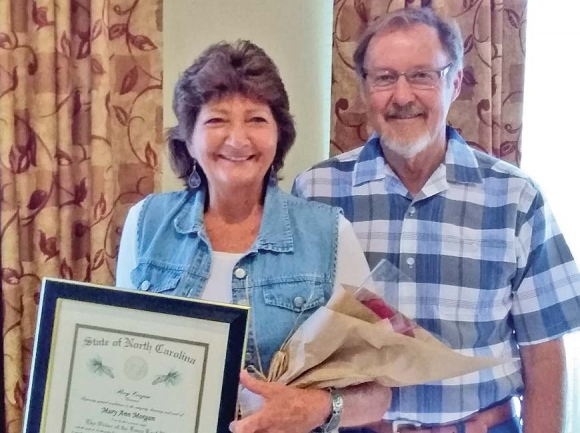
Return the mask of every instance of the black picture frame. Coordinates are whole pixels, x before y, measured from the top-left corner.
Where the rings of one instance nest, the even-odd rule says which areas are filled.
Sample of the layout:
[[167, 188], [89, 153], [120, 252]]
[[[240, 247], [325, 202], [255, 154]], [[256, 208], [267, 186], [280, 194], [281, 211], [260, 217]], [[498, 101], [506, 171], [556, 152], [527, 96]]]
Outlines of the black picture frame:
[[[135, 370], [141, 377], [149, 362], [163, 358], [196, 371], [188, 376], [180, 373], [180, 377], [196, 377], [196, 386], [200, 386], [196, 408], [181, 412], [181, 416], [197, 416], [190, 432], [207, 433], [200, 425], [200, 419], [208, 425], [215, 425], [217, 432], [229, 432], [228, 426], [236, 417], [239, 374], [243, 364], [249, 319], [249, 307], [208, 302], [199, 300], [134, 291], [73, 281], [45, 278], [42, 283], [23, 433], [90, 431], [90, 423], [99, 423], [100, 430], [107, 430], [107, 425], [119, 426], [127, 422], [118, 432], [131, 425], [130, 415], [122, 419], [118, 416], [156, 410], [154, 406], [146, 408], [127, 401], [116, 403], [119, 384], [132, 382], [153, 393], [153, 398], [159, 397], [162, 387], [153, 387], [144, 376], [136, 382]], [[112, 385], [112, 393], [107, 399], [87, 398], [91, 391], [90, 381], [98, 380], [98, 374]], [[125, 359], [124, 368], [108, 369], [102, 366], [100, 358], [88, 358], [90, 362], [81, 362], [88, 343], [90, 350], [104, 350], [114, 365], [121, 365], [121, 358]], [[218, 329], [207, 333], [210, 342], [203, 342], [195, 326], [183, 326], [183, 332], [192, 338], [176, 338], [174, 328], [188, 322]], [[211, 391], [211, 398], [204, 403], [203, 399], [211, 387], [210, 380], [219, 382], [218, 375], [221, 379], [217, 417], [208, 424], [207, 406], [212, 414], [215, 409], [217, 390]], [[157, 411], [136, 420], [144, 426], [144, 421], [162, 423], [164, 419], [178, 416], [177, 415], [156, 415]], [[188, 352], [164, 349], [171, 344], [187, 349], [191, 348], [204, 355], [198, 359]], [[84, 411], [86, 425], [67, 421], [72, 417], [78, 417], [79, 410]], [[151, 426], [151, 431], [176, 431], [173, 425], [167, 425], [165, 429]], [[216, 353], [223, 357], [223, 372], [215, 371], [221, 360]], [[104, 408], [112, 412], [119, 410], [121, 414], [109, 415]], [[157, 384], [167, 376], [157, 375]], [[141, 331], [155, 326], [155, 332]], [[97, 343], [107, 344], [105, 348], [96, 347]], [[93, 340], [91, 332], [102, 337]], [[63, 372], [68, 376], [64, 382], [61, 376]], [[135, 352], [139, 348], [138, 355], [126, 357]], [[52, 377], [58, 369], [58, 377]], [[149, 395], [142, 390], [138, 394]]]

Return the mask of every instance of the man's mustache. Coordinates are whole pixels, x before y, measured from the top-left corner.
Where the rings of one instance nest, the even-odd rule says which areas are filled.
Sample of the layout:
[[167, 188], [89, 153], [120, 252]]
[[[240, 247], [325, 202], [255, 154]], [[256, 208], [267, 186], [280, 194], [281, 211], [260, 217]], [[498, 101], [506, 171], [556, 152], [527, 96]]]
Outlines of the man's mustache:
[[421, 108], [413, 104], [408, 104], [404, 106], [394, 104], [385, 114], [385, 118], [409, 118], [424, 114], [424, 110]]

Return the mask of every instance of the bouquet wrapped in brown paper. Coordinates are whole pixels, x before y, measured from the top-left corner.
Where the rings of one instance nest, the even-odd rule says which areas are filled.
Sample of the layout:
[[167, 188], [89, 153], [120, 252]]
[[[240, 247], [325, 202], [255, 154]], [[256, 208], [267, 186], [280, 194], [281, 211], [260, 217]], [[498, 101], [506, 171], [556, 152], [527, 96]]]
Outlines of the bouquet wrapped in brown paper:
[[[267, 379], [302, 388], [313, 387], [319, 388], [332, 387], [339, 388], [374, 381], [386, 386], [395, 387], [414, 385], [456, 377], [514, 360], [465, 356], [452, 350], [415, 323], [385, 303], [383, 299], [365, 288], [344, 285], [335, 291], [327, 304], [319, 309], [296, 329], [273, 359]], [[391, 282], [403, 281], [405, 277], [395, 266], [383, 260], [370, 275]]]
[[[452, 378], [512, 361], [512, 358], [487, 358], [466, 356], [452, 350], [414, 322], [389, 306], [381, 297], [363, 287], [343, 285], [335, 290], [328, 303], [316, 311], [297, 328], [273, 357], [268, 374], [263, 379], [303, 388], [340, 388], [374, 381], [384, 386], [395, 387], [415, 385]], [[382, 261], [370, 275], [388, 282], [405, 281], [407, 277], [389, 263]], [[261, 404], [261, 400], [245, 394], [241, 412], [244, 416], [257, 410]]]

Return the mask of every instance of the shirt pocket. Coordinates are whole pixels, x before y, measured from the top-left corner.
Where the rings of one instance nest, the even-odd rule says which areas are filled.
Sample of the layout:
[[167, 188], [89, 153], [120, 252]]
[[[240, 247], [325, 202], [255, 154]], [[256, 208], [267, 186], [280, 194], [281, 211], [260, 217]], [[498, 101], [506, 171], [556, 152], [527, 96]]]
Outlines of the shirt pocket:
[[[511, 280], [517, 270], [515, 249], [512, 241], [506, 240], [507, 236], [504, 230], [485, 230], [477, 233], [473, 230], [464, 229], [462, 233], [449, 233], [441, 239], [441, 255], [438, 259], [440, 266], [440, 284], [480, 290], [493, 292], [503, 289], [511, 284]], [[458, 305], [459, 310], [464, 311], [470, 307], [467, 305]]]
[[476, 292], [474, 289], [464, 289], [465, 293], [458, 299], [452, 299], [447, 297], [439, 299], [436, 309], [438, 315], [444, 319], [454, 321], [461, 321], [470, 323], [481, 322], [492, 322], [505, 319], [510, 314], [511, 298], [505, 293], [509, 293], [509, 288], [501, 288], [495, 291], [480, 292], [478, 298], [475, 293], [470, 295], [466, 292]]
[[452, 256], [460, 256], [468, 259], [494, 261], [500, 259], [505, 262], [515, 262], [515, 251], [513, 241], [509, 240], [509, 233], [502, 229], [494, 230], [490, 229], [486, 230], [478, 230], [456, 227], [452, 227], [447, 229], [445, 234], [440, 237], [442, 252]]
[[511, 329], [509, 325], [509, 303], [497, 302], [486, 305], [482, 303], [476, 304], [464, 301], [455, 301], [452, 306], [451, 301], [446, 305], [439, 305], [435, 329], [430, 330], [437, 334], [438, 339], [453, 349], [472, 349], [502, 344], [510, 339]]
[[174, 294], [176, 288], [183, 273], [182, 269], [163, 267], [148, 263], [140, 263], [131, 273], [131, 281], [138, 290], [157, 293]]

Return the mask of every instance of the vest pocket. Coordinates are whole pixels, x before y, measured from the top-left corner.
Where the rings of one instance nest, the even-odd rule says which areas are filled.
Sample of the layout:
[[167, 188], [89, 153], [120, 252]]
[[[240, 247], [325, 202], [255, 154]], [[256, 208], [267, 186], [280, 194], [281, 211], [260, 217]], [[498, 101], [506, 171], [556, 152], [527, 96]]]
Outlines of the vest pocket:
[[138, 290], [170, 294], [175, 290], [182, 274], [184, 270], [162, 267], [147, 263], [141, 263], [136, 268], [131, 271], [131, 281]]
[[265, 304], [282, 308], [298, 313], [320, 307], [326, 304], [328, 297], [324, 294], [331, 291], [326, 289], [332, 286], [321, 278], [311, 277], [299, 277], [290, 280], [266, 282], [260, 282], [263, 287], [263, 295]]

